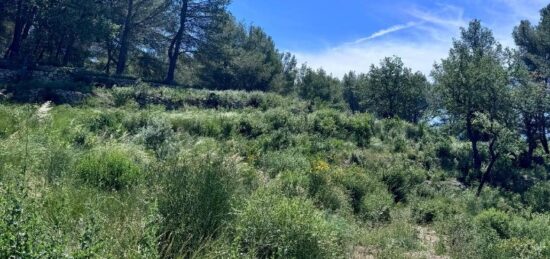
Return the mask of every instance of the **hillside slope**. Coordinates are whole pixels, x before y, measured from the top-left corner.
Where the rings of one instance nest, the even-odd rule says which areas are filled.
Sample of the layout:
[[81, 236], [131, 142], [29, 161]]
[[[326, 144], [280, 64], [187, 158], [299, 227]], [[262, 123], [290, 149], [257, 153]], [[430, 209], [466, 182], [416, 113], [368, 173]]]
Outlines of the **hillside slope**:
[[167, 257], [226, 258], [234, 257], [283, 258], [522, 258], [550, 258], [550, 213], [535, 213], [537, 206], [547, 206], [548, 183], [539, 184], [523, 195], [488, 187], [478, 199], [461, 169], [469, 160], [469, 144], [444, 135], [442, 130], [421, 124], [415, 125], [398, 120], [377, 120], [372, 115], [318, 107], [298, 99], [257, 92], [182, 90], [166, 88], [152, 88], [143, 84], [130, 88], [94, 89], [84, 103], [59, 105], [48, 102], [35, 104], [19, 103], [5, 99], [0, 105], [0, 257], [44, 258], [144, 258]]

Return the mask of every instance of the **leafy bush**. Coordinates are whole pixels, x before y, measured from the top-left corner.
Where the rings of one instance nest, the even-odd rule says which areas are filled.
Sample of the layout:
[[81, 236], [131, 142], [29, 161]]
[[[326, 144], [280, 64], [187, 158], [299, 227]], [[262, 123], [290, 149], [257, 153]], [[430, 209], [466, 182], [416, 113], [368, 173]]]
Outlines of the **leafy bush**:
[[531, 239], [523, 238], [514, 238], [503, 240], [497, 244], [496, 249], [498, 253], [496, 256], [500, 258], [550, 258], [550, 241], [539, 243]]
[[524, 198], [526, 204], [531, 207], [534, 211], [543, 213], [550, 211], [550, 182], [542, 182], [532, 187], [525, 193]]
[[350, 118], [347, 125], [347, 129], [352, 135], [352, 140], [360, 147], [367, 147], [370, 143], [371, 138], [374, 134], [373, 123], [374, 119], [370, 115], [366, 114], [361, 114], [359, 115], [355, 115]]
[[392, 195], [384, 189], [380, 189], [377, 191], [373, 191], [369, 194], [365, 195], [361, 200], [360, 209], [360, 217], [365, 220], [370, 221], [375, 223], [386, 222], [390, 221], [390, 210], [394, 204]]
[[509, 238], [511, 234], [510, 231], [510, 224], [511, 220], [509, 216], [505, 213], [501, 211], [494, 209], [491, 209], [484, 211], [475, 217], [475, 221], [479, 224], [482, 229], [496, 231], [496, 232], [500, 238]]
[[307, 158], [297, 150], [289, 149], [288, 150], [274, 151], [269, 151], [264, 153], [259, 162], [259, 166], [272, 177], [274, 177], [280, 173], [287, 171], [300, 172], [308, 172], [310, 169], [310, 164]]
[[163, 157], [169, 152], [168, 147], [169, 142], [174, 138], [174, 131], [172, 130], [172, 126], [167, 120], [159, 116], [155, 116], [148, 119], [147, 126], [142, 129], [139, 135], [143, 142], [146, 148], [153, 150], [158, 157]]
[[458, 212], [450, 201], [442, 198], [437, 198], [435, 199], [424, 200], [413, 205], [411, 209], [411, 216], [414, 221], [419, 224], [429, 224], [439, 220], [443, 220]]
[[123, 112], [117, 111], [112, 112], [112, 111], [97, 111], [86, 116], [85, 120], [85, 124], [89, 129], [91, 131], [96, 133], [101, 131], [106, 132], [113, 133], [120, 132], [122, 128], [122, 122], [125, 115]]
[[348, 193], [342, 188], [328, 184], [320, 187], [315, 195], [315, 202], [318, 203], [319, 207], [326, 210], [333, 212], [338, 212], [345, 215], [352, 211], [350, 204], [350, 199]]
[[287, 198], [263, 191], [260, 191], [247, 202], [243, 209], [238, 211], [236, 216], [234, 241], [239, 244], [241, 252], [252, 255], [258, 258], [334, 258], [343, 257], [345, 251], [343, 230], [337, 228], [337, 224], [332, 224], [310, 201], [300, 198]]
[[289, 197], [296, 197], [298, 196], [307, 197], [310, 186], [310, 180], [307, 174], [300, 172], [291, 171], [287, 171], [278, 175], [276, 182], [276, 188], [280, 190], [283, 194]]
[[401, 165], [391, 167], [385, 170], [382, 175], [382, 180], [388, 187], [388, 188], [393, 195], [396, 202], [403, 202], [407, 201], [408, 194], [413, 191], [415, 187], [421, 183], [426, 180], [426, 173], [424, 170], [416, 168], [413, 166], [408, 166], [408, 167], [404, 164], [399, 164]]
[[132, 186], [140, 182], [143, 177], [143, 172], [130, 157], [129, 153], [125, 150], [119, 147], [107, 147], [93, 150], [84, 155], [82, 159], [76, 164], [76, 173], [80, 180], [85, 183], [91, 185], [107, 190], [121, 190]]
[[377, 192], [381, 192], [383, 197], [387, 193], [385, 185], [373, 176], [361, 171], [359, 171], [360, 169], [353, 168], [346, 171], [340, 171], [335, 174], [333, 178], [335, 182], [343, 186], [347, 190], [353, 210], [356, 214], [361, 214], [362, 209], [361, 209], [364, 197], [368, 195], [377, 195]]
[[321, 110], [313, 114], [312, 124], [313, 122], [312, 128], [314, 132], [326, 137], [335, 137], [345, 135], [342, 128], [343, 122], [344, 119], [340, 113], [334, 110]]
[[242, 116], [237, 126], [237, 131], [242, 135], [249, 138], [255, 138], [265, 133], [266, 131], [267, 126], [264, 124], [260, 118], [254, 115], [248, 115], [246, 116]]

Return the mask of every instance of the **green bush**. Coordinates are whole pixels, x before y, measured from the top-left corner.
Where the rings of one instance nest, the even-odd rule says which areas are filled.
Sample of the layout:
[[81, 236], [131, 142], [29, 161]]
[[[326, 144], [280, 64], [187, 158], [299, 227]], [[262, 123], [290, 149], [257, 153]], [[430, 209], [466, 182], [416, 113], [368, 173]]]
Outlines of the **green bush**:
[[84, 119], [85, 123], [89, 130], [95, 133], [104, 132], [115, 133], [119, 133], [122, 129], [122, 122], [125, 115], [122, 111], [94, 111], [94, 113], [87, 114], [86, 118]]
[[392, 195], [384, 189], [380, 189], [376, 191], [373, 191], [369, 194], [365, 195], [361, 200], [360, 207], [360, 217], [365, 220], [375, 223], [381, 223], [390, 221], [390, 210], [394, 204]]
[[87, 184], [107, 190], [121, 190], [132, 186], [140, 182], [143, 177], [143, 172], [130, 157], [128, 151], [118, 147], [107, 147], [93, 150], [84, 155], [82, 159], [77, 164], [75, 170], [79, 180]]
[[480, 214], [475, 217], [475, 220], [480, 227], [485, 230], [492, 230], [496, 232], [500, 238], [509, 238], [511, 234], [510, 231], [510, 224], [511, 220], [510, 216], [503, 212], [495, 209], [490, 209], [480, 213]]
[[171, 124], [167, 120], [159, 116], [155, 116], [148, 119], [147, 126], [142, 129], [139, 135], [143, 142], [146, 148], [153, 150], [158, 157], [165, 157], [168, 152], [169, 147], [168, 145], [175, 135]]
[[310, 180], [307, 174], [302, 172], [287, 171], [278, 175], [275, 186], [279, 190], [285, 195], [289, 197], [299, 197], [297, 196], [307, 197], [310, 186]]
[[159, 202], [159, 212], [163, 219], [159, 230], [161, 239], [160, 249], [162, 254], [166, 257], [188, 256], [190, 252], [199, 248], [203, 242], [216, 238], [225, 223], [231, 219], [232, 206], [240, 192], [238, 170], [234, 162], [226, 160], [220, 155], [207, 152], [204, 148], [211, 149], [206, 146], [202, 146], [194, 149], [182, 155], [181, 159], [173, 165], [166, 168], [166, 173], [163, 177], [163, 190]]
[[315, 195], [315, 201], [320, 208], [333, 212], [339, 212], [342, 214], [347, 214], [352, 211], [350, 204], [350, 199], [348, 193], [342, 188], [328, 184], [320, 187]]
[[243, 115], [238, 123], [237, 128], [237, 132], [242, 135], [249, 138], [256, 138], [261, 135], [265, 133], [267, 129], [267, 125], [265, 125], [261, 119], [257, 115], [253, 114], [251, 115], [247, 115], [245, 116]]
[[409, 194], [415, 189], [415, 187], [425, 181], [427, 176], [425, 171], [414, 166], [401, 163], [384, 170], [382, 174], [382, 181], [387, 185], [389, 190], [394, 196], [395, 202], [406, 202]]
[[5, 138], [12, 134], [18, 130], [18, 125], [24, 118], [23, 113], [21, 109], [17, 109], [13, 106], [6, 106], [2, 105], [0, 108], [0, 139]]
[[274, 151], [268, 151], [264, 153], [258, 162], [261, 169], [268, 173], [272, 177], [276, 177], [280, 173], [287, 171], [300, 172], [308, 172], [310, 169], [310, 164], [307, 158], [297, 150], [289, 149], [288, 150]]
[[446, 236], [445, 243], [448, 249], [449, 255], [455, 258], [499, 258], [495, 250], [495, 244], [500, 241], [495, 232], [488, 232], [481, 230], [479, 226], [472, 217], [465, 214], [458, 214], [444, 222], [444, 233]]
[[341, 113], [334, 110], [320, 110], [313, 114], [312, 123], [312, 128], [314, 132], [326, 137], [340, 137], [345, 136], [346, 133], [342, 127], [344, 118]]
[[458, 210], [453, 207], [455, 206], [452, 202], [442, 198], [423, 200], [412, 205], [411, 210], [411, 216], [414, 221], [419, 224], [429, 224], [435, 221], [444, 220], [453, 215], [454, 214], [458, 213]]
[[534, 211], [544, 213], [550, 211], [550, 182], [543, 182], [539, 183], [532, 187], [525, 193], [524, 198], [525, 203], [533, 209]]
[[257, 258], [336, 258], [343, 257], [345, 251], [343, 230], [336, 227], [339, 226], [328, 221], [323, 213], [317, 210], [310, 201], [300, 198], [287, 198], [263, 191], [260, 191], [247, 202], [243, 209], [239, 210], [236, 216], [234, 241], [239, 245], [242, 253], [250, 254]]
[[361, 210], [363, 199], [366, 195], [375, 195], [379, 190], [383, 196], [387, 193], [385, 185], [373, 176], [361, 171], [361, 169], [354, 168], [346, 171], [341, 171], [336, 173], [333, 177], [334, 181], [342, 186], [346, 189], [350, 199], [349, 199], [354, 212], [359, 215], [362, 210]]
[[346, 127], [348, 132], [351, 132], [352, 136], [352, 140], [360, 147], [366, 147], [370, 144], [370, 140], [374, 134], [373, 123], [374, 119], [368, 114], [358, 114], [360, 115], [355, 115], [350, 118]]

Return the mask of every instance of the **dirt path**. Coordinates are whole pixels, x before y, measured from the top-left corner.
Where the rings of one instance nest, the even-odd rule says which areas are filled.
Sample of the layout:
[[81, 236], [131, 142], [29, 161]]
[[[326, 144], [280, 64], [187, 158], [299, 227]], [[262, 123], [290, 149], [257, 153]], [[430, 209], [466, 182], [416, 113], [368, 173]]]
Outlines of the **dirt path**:
[[450, 259], [450, 257], [448, 256], [437, 255], [436, 251], [436, 247], [440, 240], [440, 239], [436, 232], [428, 227], [421, 226], [417, 226], [416, 229], [418, 233], [418, 237], [421, 242], [426, 250], [424, 251], [408, 253], [405, 257], [412, 258], [416, 258], [437, 259]]
[[[437, 255], [436, 251], [436, 247], [440, 239], [436, 232], [432, 228], [422, 226], [418, 226], [416, 229], [418, 233], [418, 238], [422, 244], [425, 249], [424, 251], [412, 252], [407, 253], [403, 256], [406, 258], [424, 259], [450, 259], [450, 257], [448, 256]], [[351, 257], [353, 259], [376, 259], [377, 250], [368, 248], [366, 247], [358, 246], [354, 248], [353, 253]]]

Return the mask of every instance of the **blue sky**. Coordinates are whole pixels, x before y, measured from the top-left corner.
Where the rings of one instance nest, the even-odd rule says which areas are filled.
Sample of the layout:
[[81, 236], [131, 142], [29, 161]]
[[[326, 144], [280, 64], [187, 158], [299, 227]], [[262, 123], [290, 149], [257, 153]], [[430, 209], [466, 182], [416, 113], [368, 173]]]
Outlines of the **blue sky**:
[[281, 51], [289, 51], [295, 54], [299, 60], [315, 68], [322, 67], [336, 76], [340, 76], [349, 71], [366, 72], [371, 64], [377, 64], [382, 57], [394, 55], [401, 56], [407, 65], [428, 75], [434, 63], [447, 55], [453, 37], [457, 37], [461, 26], [466, 26], [471, 19], [478, 18], [486, 26], [492, 29], [497, 39], [505, 46], [514, 46], [511, 33], [520, 20], [527, 19], [537, 22], [539, 18], [539, 11], [550, 2], [541, 0], [379, 0], [234, 0], [229, 8], [239, 21], [262, 27], [272, 37]]

